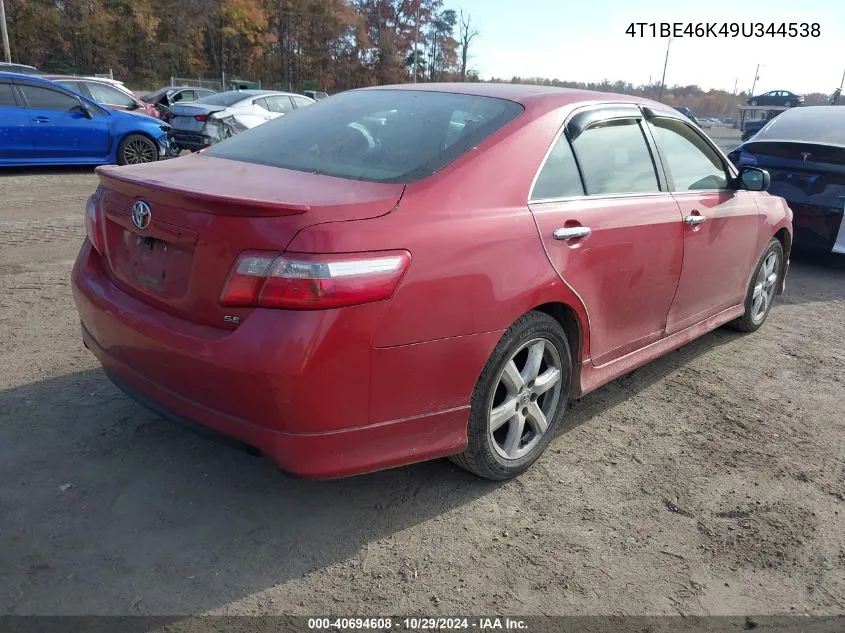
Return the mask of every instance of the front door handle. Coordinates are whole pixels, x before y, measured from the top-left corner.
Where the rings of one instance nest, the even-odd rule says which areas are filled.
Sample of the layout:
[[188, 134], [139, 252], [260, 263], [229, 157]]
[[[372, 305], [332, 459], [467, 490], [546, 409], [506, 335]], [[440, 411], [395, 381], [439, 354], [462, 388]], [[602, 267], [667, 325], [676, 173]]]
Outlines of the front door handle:
[[575, 226], [573, 227], [559, 228], [554, 230], [553, 237], [557, 240], [567, 240], [581, 238], [585, 237], [591, 234], [591, 228], [583, 226]]
[[40, 116], [37, 117], [33, 120], [37, 123], [47, 123], [51, 120], [48, 117]]
[[706, 221], [707, 217], [700, 215], [689, 215], [684, 218], [685, 225], [686, 224], [689, 226], [695, 226], [700, 224]]

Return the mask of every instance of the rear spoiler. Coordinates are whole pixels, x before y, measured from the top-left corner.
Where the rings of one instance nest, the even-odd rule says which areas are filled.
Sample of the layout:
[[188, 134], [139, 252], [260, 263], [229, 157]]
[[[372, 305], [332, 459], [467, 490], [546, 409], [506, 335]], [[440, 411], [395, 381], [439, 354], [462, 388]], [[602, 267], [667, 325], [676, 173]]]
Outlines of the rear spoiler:
[[102, 166], [95, 170], [104, 187], [130, 197], [154, 201], [192, 211], [217, 215], [255, 217], [264, 216], [268, 217], [304, 214], [311, 210], [312, 206], [276, 200], [225, 196], [208, 191], [193, 190], [174, 186], [155, 180], [144, 180], [142, 175], [133, 177], [132, 173], [120, 171], [114, 166]]

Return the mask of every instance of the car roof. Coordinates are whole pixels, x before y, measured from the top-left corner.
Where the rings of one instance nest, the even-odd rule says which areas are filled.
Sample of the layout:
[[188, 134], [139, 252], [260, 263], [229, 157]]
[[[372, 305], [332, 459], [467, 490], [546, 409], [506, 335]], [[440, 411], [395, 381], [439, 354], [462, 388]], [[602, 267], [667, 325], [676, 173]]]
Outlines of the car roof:
[[754, 137], [753, 142], [802, 142], [845, 147], [845, 106], [806, 106], [787, 110], [772, 119], [766, 127]]
[[43, 84], [47, 86], [51, 86], [55, 87], [56, 84], [50, 80], [44, 78], [40, 75], [31, 75], [20, 73], [16, 73], [0, 71], [0, 79], [4, 79], [24, 81]]
[[584, 89], [520, 84], [505, 84], [476, 82], [470, 83], [455, 83], [402, 84], [362, 88], [357, 90], [409, 90], [454, 93], [504, 99], [513, 101], [526, 105], [530, 103], [557, 106], [585, 102], [609, 102], [632, 103], [655, 106], [666, 111], [668, 106], [646, 98], [607, 92], [593, 91]]

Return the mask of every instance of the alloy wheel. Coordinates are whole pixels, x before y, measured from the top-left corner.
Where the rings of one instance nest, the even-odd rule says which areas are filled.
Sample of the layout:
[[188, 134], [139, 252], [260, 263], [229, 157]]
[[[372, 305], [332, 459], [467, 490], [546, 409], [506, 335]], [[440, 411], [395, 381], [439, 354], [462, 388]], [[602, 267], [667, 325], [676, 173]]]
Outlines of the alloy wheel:
[[560, 356], [554, 345], [546, 338], [534, 338], [523, 344], [510, 358], [501, 372], [487, 414], [488, 432], [492, 447], [503, 459], [516, 460], [530, 452], [540, 441], [548, 429], [549, 420], [556, 410], [560, 399], [563, 373]]
[[765, 259], [759, 269], [755, 283], [752, 297], [751, 318], [754, 323], [760, 323], [765, 317], [771, 305], [777, 290], [776, 286], [779, 275], [779, 256], [777, 252], [771, 252]]
[[126, 164], [137, 164], [153, 162], [156, 157], [156, 149], [150, 141], [139, 139], [135, 139], [128, 142], [125, 146], [123, 151]]

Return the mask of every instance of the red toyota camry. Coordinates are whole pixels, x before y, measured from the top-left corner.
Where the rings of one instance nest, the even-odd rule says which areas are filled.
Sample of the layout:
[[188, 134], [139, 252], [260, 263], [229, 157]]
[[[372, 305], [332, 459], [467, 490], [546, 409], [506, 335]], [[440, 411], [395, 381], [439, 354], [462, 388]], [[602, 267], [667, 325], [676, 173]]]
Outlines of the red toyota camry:
[[571, 400], [725, 323], [747, 332], [760, 328], [783, 287], [792, 238], [791, 213], [783, 200], [766, 193], [768, 173], [752, 166], [737, 170], [701, 131], [671, 107], [627, 96], [516, 85], [450, 84], [367, 89], [343, 93], [231, 138], [201, 154], [140, 166], [99, 168], [101, 184], [86, 206], [87, 236], [73, 271], [73, 285], [85, 342], [120, 389], [163, 416], [217, 431], [268, 456], [290, 473], [311, 477], [344, 476], [444, 456], [484, 478], [505, 479], [525, 471], [547, 447]]

